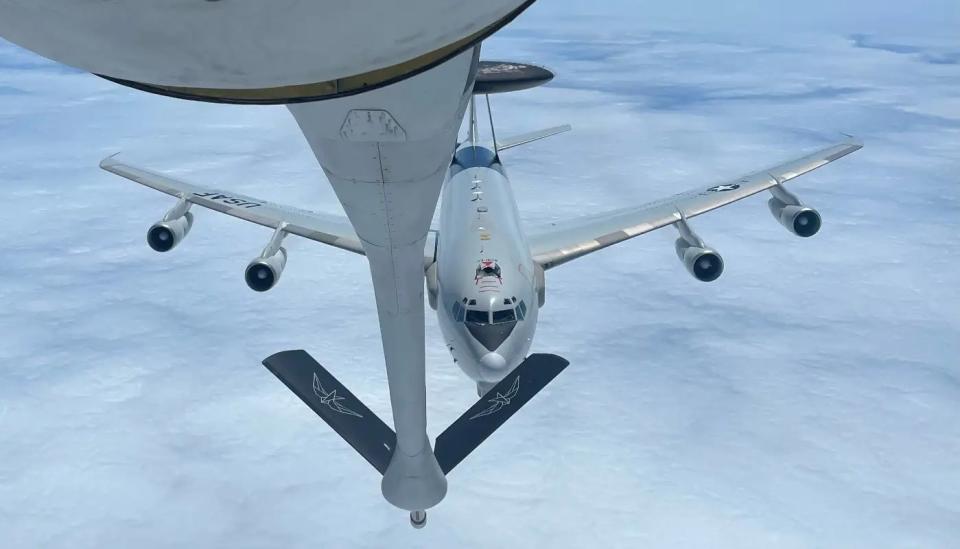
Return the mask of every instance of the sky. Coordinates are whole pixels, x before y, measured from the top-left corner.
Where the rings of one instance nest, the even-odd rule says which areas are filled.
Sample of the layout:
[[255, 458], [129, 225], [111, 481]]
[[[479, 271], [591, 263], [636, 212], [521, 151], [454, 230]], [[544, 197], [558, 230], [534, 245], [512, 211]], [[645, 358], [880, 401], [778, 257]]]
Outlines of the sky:
[[[790, 188], [823, 215], [824, 229], [813, 239], [796, 239], [775, 222], [759, 196], [691, 221], [698, 234], [723, 254], [727, 272], [711, 285], [692, 280], [675, 258], [671, 231], [658, 231], [551, 270], [533, 351], [566, 356], [571, 366], [451, 474], [449, 494], [418, 532], [380, 495], [378, 475], [259, 363], [278, 350], [305, 348], [388, 422], [390, 413], [372, 290], [364, 258], [300, 239], [287, 240], [291, 260], [277, 288], [261, 295], [246, 289], [241, 272], [271, 236], [268, 230], [201, 210], [189, 238], [170, 254], [158, 255], [146, 246], [145, 231], [173, 205], [171, 199], [97, 169], [99, 159], [114, 152], [171, 174], [274, 201], [336, 214], [340, 207], [291, 117], [283, 107], [239, 107], [183, 102], [124, 89], [0, 42], [0, 259], [6, 273], [0, 291], [0, 540], [3, 549], [137, 547], [637, 547], [957, 547], [960, 527], [960, 276], [960, 8], [947, 1], [919, 2], [710, 3], [692, 0], [653, 4], [619, 0], [597, 7], [573, 1], [541, 2], [485, 44], [483, 57], [542, 63], [558, 74], [545, 88], [492, 98], [499, 136], [570, 122], [575, 131], [502, 155], [527, 225], [641, 203], [772, 165], [855, 134], [865, 142], [864, 150], [791, 183]], [[427, 314], [428, 428], [436, 436], [475, 400], [474, 387], [446, 354], [435, 318]]]

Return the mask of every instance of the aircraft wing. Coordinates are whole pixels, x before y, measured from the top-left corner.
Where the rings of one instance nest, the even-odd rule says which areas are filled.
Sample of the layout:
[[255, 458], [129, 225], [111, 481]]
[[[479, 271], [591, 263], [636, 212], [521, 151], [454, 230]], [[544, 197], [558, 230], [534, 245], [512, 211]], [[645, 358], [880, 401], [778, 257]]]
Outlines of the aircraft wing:
[[851, 139], [800, 158], [719, 185], [703, 186], [660, 200], [646, 204], [566, 221], [560, 221], [530, 230], [529, 242], [534, 260], [546, 270], [606, 247], [677, 222], [683, 217], [690, 218], [724, 206], [793, 179], [860, 149], [863, 144]]
[[542, 139], [572, 130], [572, 126], [567, 124], [559, 126], [511, 137], [497, 142], [496, 146], [497, 152], [523, 145]]
[[102, 169], [172, 196], [185, 199], [191, 203], [247, 221], [275, 229], [283, 224], [286, 232], [359, 254], [364, 255], [362, 244], [347, 217], [318, 213], [274, 204], [233, 192], [225, 192], [199, 186], [172, 178], [162, 174], [127, 164], [112, 156], [99, 163]]

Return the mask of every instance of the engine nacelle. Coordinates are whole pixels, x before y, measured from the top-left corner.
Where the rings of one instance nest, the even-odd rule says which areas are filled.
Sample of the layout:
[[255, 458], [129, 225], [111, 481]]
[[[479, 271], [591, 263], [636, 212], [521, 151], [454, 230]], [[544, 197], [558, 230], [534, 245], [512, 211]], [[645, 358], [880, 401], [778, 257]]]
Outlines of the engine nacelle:
[[720, 254], [711, 248], [695, 246], [683, 238], [678, 238], [676, 242], [676, 251], [679, 258], [693, 277], [702, 282], [712, 282], [720, 277], [724, 269], [724, 263]]
[[815, 209], [804, 206], [797, 196], [787, 190], [782, 184], [778, 183], [769, 189], [773, 197], [767, 201], [772, 214], [777, 221], [795, 235], [806, 238], [814, 235], [820, 230], [822, 222], [820, 214]]
[[193, 224], [193, 214], [187, 210], [181, 216], [161, 221], [156, 223], [148, 229], [147, 238], [147, 242], [152, 249], [159, 252], [165, 252], [169, 251], [182, 241], [189, 232]]
[[287, 253], [284, 247], [280, 247], [274, 255], [266, 257], [261, 256], [251, 261], [248, 265], [245, 271], [245, 279], [248, 286], [253, 290], [259, 292], [264, 292], [273, 288], [279, 280], [287, 261]]
[[821, 216], [815, 209], [801, 205], [788, 205], [776, 198], [772, 198], [767, 201], [772, 214], [778, 221], [782, 225], [795, 235], [802, 237], [810, 237], [816, 234], [820, 230], [822, 223]]

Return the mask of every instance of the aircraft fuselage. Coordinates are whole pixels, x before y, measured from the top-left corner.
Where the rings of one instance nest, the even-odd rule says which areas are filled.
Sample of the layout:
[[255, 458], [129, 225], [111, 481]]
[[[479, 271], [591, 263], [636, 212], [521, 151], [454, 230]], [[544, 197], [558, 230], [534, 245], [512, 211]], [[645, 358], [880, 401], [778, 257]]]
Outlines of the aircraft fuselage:
[[478, 384], [478, 391], [485, 392], [521, 363], [527, 355], [534, 335], [538, 313], [535, 267], [520, 221], [518, 209], [506, 174], [496, 154], [488, 148], [465, 144], [456, 152], [443, 190], [439, 233], [437, 245], [437, 312], [440, 326], [448, 348], [459, 367]]

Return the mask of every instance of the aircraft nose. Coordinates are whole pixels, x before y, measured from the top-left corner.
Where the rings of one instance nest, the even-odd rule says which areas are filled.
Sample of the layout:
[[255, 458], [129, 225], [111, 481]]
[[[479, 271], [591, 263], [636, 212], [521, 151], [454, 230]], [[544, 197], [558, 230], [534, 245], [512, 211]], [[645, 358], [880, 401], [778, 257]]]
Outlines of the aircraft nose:
[[503, 370], [506, 366], [506, 361], [501, 355], [491, 352], [481, 357], [480, 362], [483, 367], [493, 370]]

